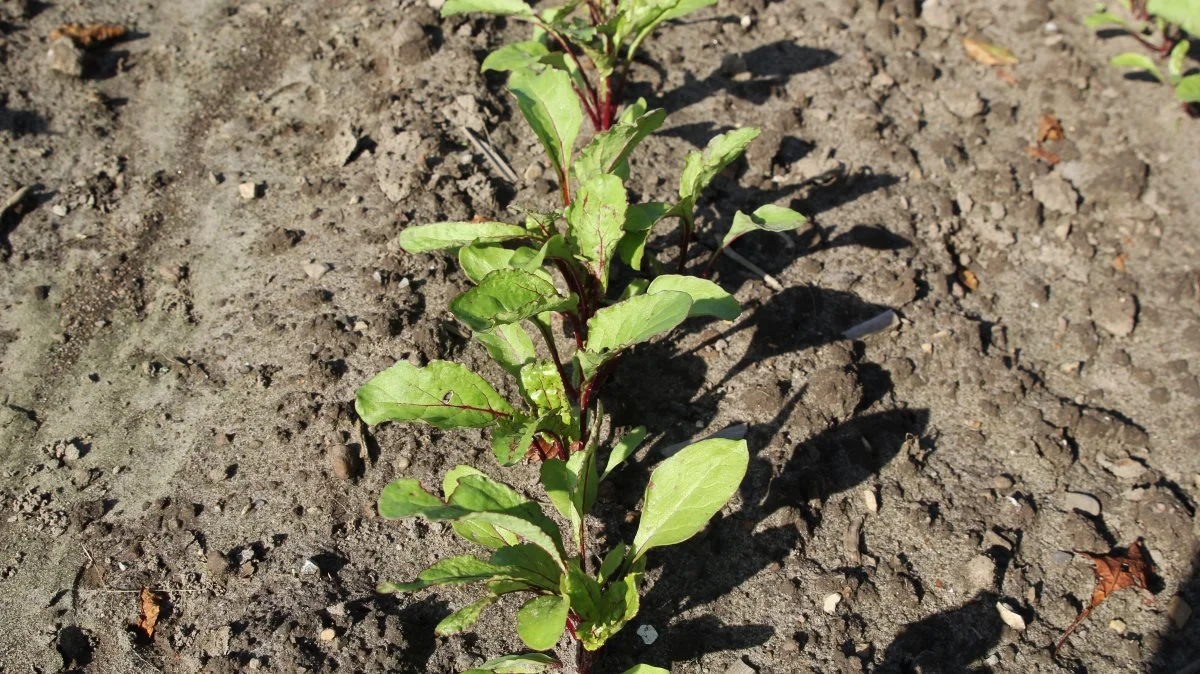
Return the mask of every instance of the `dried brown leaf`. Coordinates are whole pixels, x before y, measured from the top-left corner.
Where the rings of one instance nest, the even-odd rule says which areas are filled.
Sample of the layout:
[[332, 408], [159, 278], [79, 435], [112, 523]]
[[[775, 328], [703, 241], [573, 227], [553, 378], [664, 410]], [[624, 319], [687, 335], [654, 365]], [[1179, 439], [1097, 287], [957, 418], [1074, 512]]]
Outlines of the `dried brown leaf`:
[[1047, 150], [1040, 145], [1026, 147], [1026, 152], [1030, 157], [1044, 161], [1050, 166], [1054, 166], [1061, 162], [1061, 156]]
[[1042, 116], [1040, 120], [1037, 141], [1039, 145], [1046, 142], [1062, 140], [1064, 137], [1064, 131], [1060, 120], [1055, 116], [1051, 114], [1047, 114]]
[[140, 594], [140, 610], [137, 628], [148, 641], [152, 639], [159, 616], [161, 607], [161, 600], [159, 596], [148, 588], [144, 586]]
[[50, 34], [51, 41], [64, 37], [72, 39], [77, 46], [84, 48], [95, 46], [121, 38], [126, 34], [126, 29], [122, 26], [114, 24], [96, 23], [91, 24], [67, 23], [53, 30]]
[[991, 66], [1000, 65], [1012, 65], [1018, 63], [1018, 59], [1012, 51], [1005, 47], [966, 36], [962, 41], [964, 47], [969, 57], [982, 64]]
[[1151, 566], [1145, 557], [1142, 538], [1138, 538], [1122, 553], [1118, 548], [1107, 554], [1098, 554], [1076, 550], [1076, 554], [1087, 557], [1095, 566], [1096, 583], [1089, 605], [1084, 608], [1068, 628], [1053, 650], [1058, 652], [1079, 624], [1098, 606], [1116, 591], [1130, 587], [1148, 590]]
[[960, 281], [968, 290], [973, 292], [977, 290], [979, 286], [979, 282], [977, 276], [970, 269], [965, 269], [959, 272]]

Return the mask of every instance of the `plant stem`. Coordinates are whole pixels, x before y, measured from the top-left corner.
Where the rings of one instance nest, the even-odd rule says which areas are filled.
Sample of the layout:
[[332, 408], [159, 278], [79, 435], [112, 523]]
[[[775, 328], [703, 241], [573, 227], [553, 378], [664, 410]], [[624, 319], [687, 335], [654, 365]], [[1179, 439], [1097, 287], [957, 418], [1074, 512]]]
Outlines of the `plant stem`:
[[692, 232], [692, 224], [684, 220], [682, 223], [681, 245], [680, 250], [680, 257], [678, 265], [677, 273], [683, 274], [685, 270], [687, 260], [687, 256], [691, 240]]
[[568, 394], [573, 398], [578, 396], [578, 393], [567, 374], [552, 333], [550, 327], [539, 319], [534, 321], [543, 337], [546, 343], [560, 377]]

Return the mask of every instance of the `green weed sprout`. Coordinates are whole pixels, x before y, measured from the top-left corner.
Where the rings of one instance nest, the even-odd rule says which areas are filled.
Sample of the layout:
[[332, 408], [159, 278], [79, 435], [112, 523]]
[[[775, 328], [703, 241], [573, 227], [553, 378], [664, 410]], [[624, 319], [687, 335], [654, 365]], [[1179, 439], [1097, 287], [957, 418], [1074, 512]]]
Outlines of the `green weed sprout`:
[[[1113, 66], [1143, 70], [1173, 89], [1177, 98], [1194, 117], [1200, 104], [1200, 74], [1187, 67], [1185, 59], [1191, 47], [1184, 34], [1200, 35], [1200, 0], [1120, 0], [1123, 13], [1112, 12], [1104, 5], [1097, 6], [1097, 11], [1085, 19], [1086, 26], [1095, 29], [1113, 26], [1122, 28], [1150, 51], [1153, 56], [1140, 52], [1124, 52], [1113, 57], [1110, 62]], [[1158, 64], [1165, 58], [1165, 72]]]

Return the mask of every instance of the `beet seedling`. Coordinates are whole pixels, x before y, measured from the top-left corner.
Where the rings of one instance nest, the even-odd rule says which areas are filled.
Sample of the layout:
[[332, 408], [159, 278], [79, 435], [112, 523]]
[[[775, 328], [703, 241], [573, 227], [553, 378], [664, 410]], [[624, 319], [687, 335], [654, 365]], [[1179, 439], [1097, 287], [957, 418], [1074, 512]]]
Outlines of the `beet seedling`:
[[1121, 0], [1124, 14], [1113, 13], [1103, 6], [1084, 20], [1089, 27], [1095, 29], [1110, 26], [1119, 26], [1136, 39], [1155, 56], [1165, 60], [1165, 73], [1153, 56], [1138, 52], [1124, 52], [1113, 57], [1110, 62], [1114, 66], [1141, 70], [1173, 88], [1177, 98], [1193, 116], [1197, 113], [1196, 107], [1200, 102], [1200, 73], [1190, 72], [1185, 62], [1190, 46], [1189, 40], [1183, 38], [1184, 32], [1200, 36], [1200, 0]]
[[529, 23], [534, 27], [531, 39], [506, 45], [488, 55], [480, 68], [484, 71], [514, 71], [522, 69], [554, 70], [567, 75], [570, 85], [596, 130], [608, 130], [615, 121], [633, 61], [642, 43], [663, 23], [716, 3], [716, 0], [577, 0], [538, 11], [522, 0], [447, 0], [440, 11], [444, 17], [467, 13], [503, 16]]

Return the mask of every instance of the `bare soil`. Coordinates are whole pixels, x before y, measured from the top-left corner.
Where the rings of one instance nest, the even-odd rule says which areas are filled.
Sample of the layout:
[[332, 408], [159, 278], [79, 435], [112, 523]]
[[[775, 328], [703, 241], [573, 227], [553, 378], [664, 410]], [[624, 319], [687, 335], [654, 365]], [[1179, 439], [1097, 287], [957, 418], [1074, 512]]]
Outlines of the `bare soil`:
[[[810, 215], [814, 227], [796, 234], [747, 237], [736, 249], [782, 282], [781, 293], [727, 260], [715, 275], [746, 307], [734, 324], [696, 322], [630, 356], [604, 396], [617, 425], [650, 424], [654, 440], [606, 495], [593, 530], [612, 541], [632, 534], [626, 520], [662, 447], [745, 422], [754, 458], [743, 490], [701, 537], [654, 556], [641, 616], [613, 642], [599, 672], [647, 661], [680, 672], [724, 672], [739, 661], [756, 672], [1177, 672], [1200, 659], [1200, 621], [1182, 609], [1200, 606], [1197, 504], [1200, 499], [1200, 232], [1189, 206], [1200, 187], [1200, 122], [1185, 117], [1167, 89], [1106, 66], [1129, 39], [1095, 36], [1080, 24], [1088, 3], [1062, 1], [727, 0], [651, 40], [630, 92], [670, 111], [667, 125], [634, 156], [632, 188], [645, 199], [670, 197], [685, 153], [737, 124], [765, 129], [745, 159], [721, 177], [702, 203], [704, 237], [715, 238], [736, 211], [776, 202]], [[380, 520], [373, 503], [384, 484], [404, 474], [434, 485], [451, 466], [468, 461], [498, 475], [483, 435], [387, 425], [361, 437], [351, 403], [356, 386], [396, 360], [458, 359], [508, 386], [445, 309], [467, 281], [445, 255], [406, 256], [392, 242], [405, 225], [446, 219], [513, 218], [512, 206], [551, 206], [556, 196], [536, 143], [495, 76], [477, 71], [485, 51], [524, 31], [499, 19], [441, 18], [423, 2], [7, 1], [0, 5], [0, 200], [30, 187], [0, 225], [0, 672], [455, 672], [521, 647], [501, 606], [465, 635], [435, 639], [431, 628], [470, 595], [460, 588], [391, 598], [373, 593], [379, 579], [407, 579], [439, 557], [468, 550], [441, 526]], [[1153, 596], [1122, 590], [1097, 609], [1055, 659], [1051, 647], [1092, 594], [1093, 569], [1070, 550], [1105, 551], [1143, 537], [1157, 569]], [[66, 21], [109, 21], [132, 29], [125, 41], [85, 52], [79, 77], [49, 69], [49, 32]], [[968, 34], [1013, 48], [1021, 62], [1002, 70], [970, 61], [960, 42]], [[152, 639], [133, 631], [142, 586], [159, 591], [164, 609]], [[1058, 166], [1028, 154], [1044, 114], [1060, 117], [1066, 137], [1046, 144]], [[521, 176], [510, 183], [469, 144], [464, 126], [484, 135]], [[900, 316], [895, 327], [852, 342], [841, 332], [890, 308]], [[1025, 631], [1005, 626], [995, 606], [1001, 600], [1025, 619]], [[660, 635], [648, 646], [633, 631], [644, 623]], [[508, 474], [531, 488], [534, 466]], [[654, 244], [669, 257], [674, 240], [666, 231]]]

